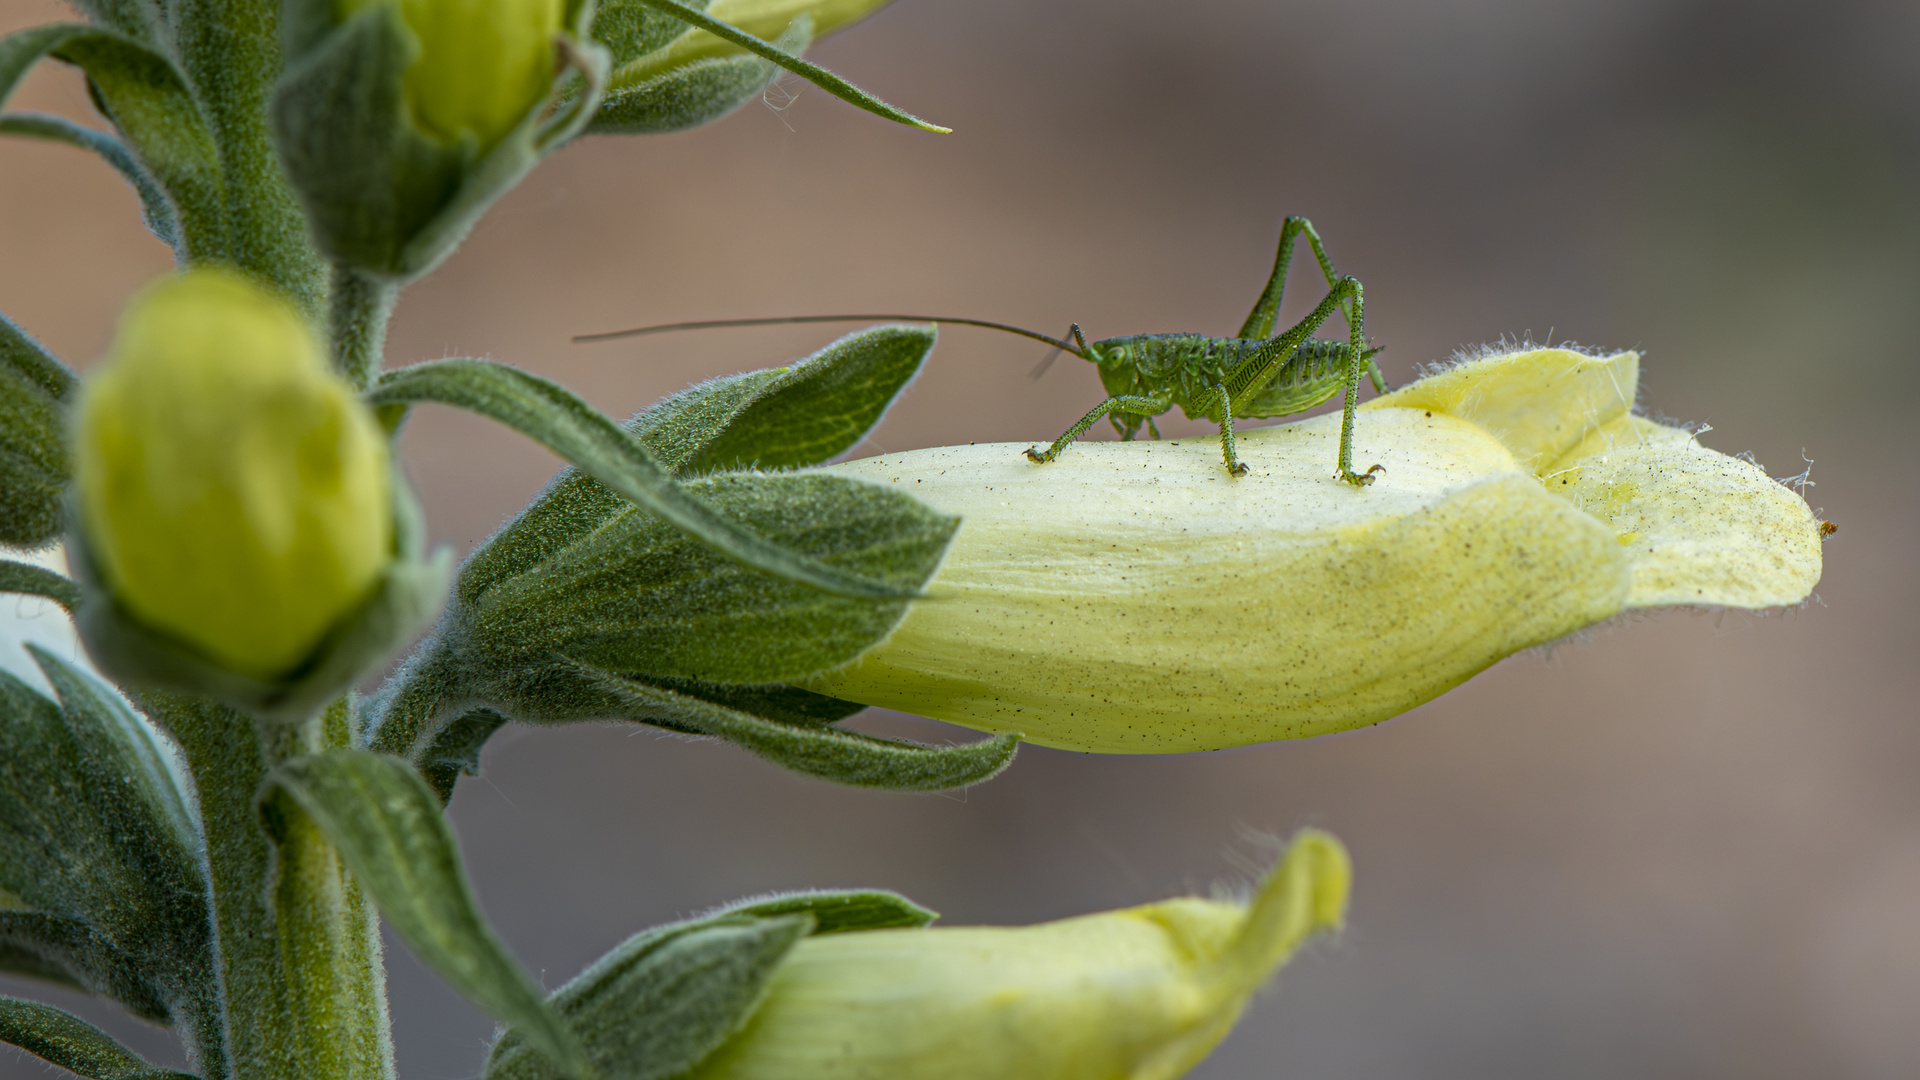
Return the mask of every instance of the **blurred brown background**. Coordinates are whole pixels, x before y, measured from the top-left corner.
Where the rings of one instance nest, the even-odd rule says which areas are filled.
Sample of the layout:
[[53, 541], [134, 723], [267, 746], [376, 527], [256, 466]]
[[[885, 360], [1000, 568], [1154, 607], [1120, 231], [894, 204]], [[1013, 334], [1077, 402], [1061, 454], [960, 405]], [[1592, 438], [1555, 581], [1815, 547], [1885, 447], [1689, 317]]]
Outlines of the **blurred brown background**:
[[[1350, 932], [1291, 966], [1196, 1077], [1900, 1077], [1920, 1075], [1920, 788], [1915, 349], [1920, 323], [1920, 7], [1908, 2], [1260, 0], [903, 0], [813, 55], [899, 105], [957, 128], [946, 138], [898, 129], [789, 80], [727, 121], [682, 136], [582, 141], [505, 199], [446, 268], [405, 295], [392, 333], [393, 360], [479, 354], [529, 365], [623, 415], [693, 380], [804, 354], [838, 330], [725, 331], [588, 347], [568, 335], [649, 321], [843, 310], [928, 310], [1106, 335], [1175, 330], [1231, 333], [1260, 289], [1282, 214], [1310, 214], [1342, 268], [1368, 284], [1368, 327], [1395, 382], [1459, 347], [1515, 334], [1645, 350], [1644, 399], [1660, 413], [1714, 425], [1705, 442], [1790, 475], [1816, 460], [1809, 500], [1840, 525], [1816, 603], [1788, 613], [1645, 616], [1501, 665], [1439, 701], [1381, 727], [1314, 741], [1170, 758], [1093, 757], [1029, 748], [998, 781], [951, 797], [874, 795], [794, 778], [731, 749], [607, 726], [503, 733], [452, 806], [480, 896], [503, 936], [550, 987], [636, 929], [761, 889], [861, 885], [897, 888], [961, 923], [1033, 921], [1139, 902], [1230, 878], [1246, 832], [1322, 824], [1346, 839], [1359, 865]], [[73, 150], [11, 141], [0, 152], [0, 307], [76, 363], [98, 355], [127, 294], [168, 263], [111, 172]], [[951, 442], [1048, 439], [1098, 398], [1093, 371], [1069, 358], [1037, 384], [1025, 377], [1043, 348], [953, 327], [864, 453]], [[531, 495], [556, 464], [512, 435], [443, 411], [418, 418], [405, 450], [439, 538], [470, 546]], [[491, 1026], [397, 948], [389, 955], [396, 1035], [407, 1080], [475, 1076]], [[75, 76], [39, 72], [16, 105], [87, 114]], [[52, 0], [0, 0], [7, 29], [63, 15]], [[939, 740], [969, 733], [887, 715], [873, 722]], [[0, 1055], [0, 1074], [38, 1076], [37, 1066]], [[166, 1040], [113, 1020], [159, 1054]]]

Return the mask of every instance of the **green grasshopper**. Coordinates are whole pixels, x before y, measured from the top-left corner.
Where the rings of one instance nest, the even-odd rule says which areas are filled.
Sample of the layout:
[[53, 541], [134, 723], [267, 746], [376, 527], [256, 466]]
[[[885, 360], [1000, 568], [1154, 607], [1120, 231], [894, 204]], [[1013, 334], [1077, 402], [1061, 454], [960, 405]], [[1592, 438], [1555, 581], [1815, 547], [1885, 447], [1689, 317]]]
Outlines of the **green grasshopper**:
[[[1228, 338], [1189, 334], [1134, 335], [1088, 342], [1076, 322], [1065, 340], [1007, 324], [972, 319], [898, 314], [809, 316], [674, 323], [576, 337], [575, 341], [598, 341], [664, 331], [740, 326], [887, 319], [945, 322], [995, 329], [1042, 341], [1095, 364], [1109, 396], [1045, 449], [1029, 448], [1025, 455], [1035, 463], [1050, 463], [1099, 419], [1106, 416], [1124, 440], [1134, 439], [1143, 423], [1157, 440], [1153, 418], [1178, 406], [1189, 419], [1205, 418], [1220, 424], [1224, 462], [1231, 476], [1249, 471], [1236, 453], [1234, 419], [1283, 417], [1310, 409], [1344, 390], [1344, 410], [1335, 477], [1357, 487], [1370, 484], [1383, 467], [1377, 464], [1360, 474], [1352, 470], [1352, 438], [1362, 370], [1380, 393], [1388, 388], [1373, 358], [1381, 350], [1366, 348], [1363, 331], [1363, 287], [1355, 278], [1337, 276], [1320, 237], [1305, 217], [1284, 219], [1273, 270], [1261, 295], [1237, 336]], [[1304, 319], [1277, 336], [1271, 336], [1296, 240], [1304, 234], [1329, 287], [1329, 293]], [[1310, 335], [1338, 311], [1349, 327], [1349, 341], [1317, 340]]]

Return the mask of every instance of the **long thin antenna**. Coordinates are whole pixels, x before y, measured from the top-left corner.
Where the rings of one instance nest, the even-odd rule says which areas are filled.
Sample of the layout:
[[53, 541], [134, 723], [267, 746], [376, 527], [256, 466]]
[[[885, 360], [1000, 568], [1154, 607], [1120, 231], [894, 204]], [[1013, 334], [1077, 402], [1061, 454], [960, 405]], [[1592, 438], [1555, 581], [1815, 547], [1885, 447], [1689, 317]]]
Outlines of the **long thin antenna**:
[[578, 344], [626, 338], [661, 332], [735, 327], [876, 320], [920, 321], [966, 325], [1008, 332], [1046, 343], [1085, 359], [1085, 353], [1067, 341], [1008, 324], [973, 319], [910, 314], [847, 314], [701, 321], [664, 324], [575, 336], [571, 339]]

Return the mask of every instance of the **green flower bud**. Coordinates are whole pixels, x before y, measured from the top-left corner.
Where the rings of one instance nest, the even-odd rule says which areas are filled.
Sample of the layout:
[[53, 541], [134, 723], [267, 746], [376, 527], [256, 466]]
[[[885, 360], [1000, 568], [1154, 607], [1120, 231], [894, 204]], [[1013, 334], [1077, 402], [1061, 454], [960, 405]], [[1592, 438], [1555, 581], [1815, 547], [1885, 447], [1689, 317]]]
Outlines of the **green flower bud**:
[[880, 930], [813, 936], [798, 943], [775, 975], [766, 1000], [741, 1033], [688, 1074], [688, 1080], [824, 1080], [882, 1076], [891, 1080], [1171, 1080], [1194, 1066], [1227, 1035], [1253, 993], [1311, 935], [1340, 926], [1349, 892], [1350, 865], [1344, 848], [1328, 834], [1303, 830], [1248, 904], [1186, 898], [1022, 928], [978, 927]]
[[1247, 477], [1224, 475], [1217, 436], [1152, 443], [1082, 443], [1051, 465], [1029, 465], [1017, 444], [938, 448], [846, 463], [826, 470], [903, 489], [963, 522], [929, 591], [939, 599], [914, 605], [889, 640], [852, 665], [808, 682], [809, 689], [1065, 748], [1107, 752], [1183, 752], [1321, 734], [1379, 722], [1430, 700], [1502, 658], [1636, 608], [1681, 605], [1760, 609], [1801, 603], [1821, 575], [1820, 527], [1804, 500], [1753, 464], [1700, 447], [1689, 432], [1633, 416], [1639, 357], [1540, 349], [1472, 359], [1360, 407], [1355, 458], [1386, 466], [1376, 484], [1358, 492], [1330, 478], [1340, 414], [1240, 433]]
[[419, 55], [405, 73], [405, 94], [415, 123], [422, 131], [446, 143], [458, 143], [470, 132], [483, 152], [522, 122], [530, 111], [550, 94], [555, 73], [555, 37], [562, 28], [564, 0], [336, 0], [335, 17], [342, 20], [373, 4], [394, 2], [419, 43]]
[[278, 296], [230, 272], [201, 269], [165, 279], [138, 296], [124, 314], [110, 361], [88, 381], [79, 411], [76, 447], [79, 501], [88, 553], [106, 586], [133, 617], [231, 671], [262, 679], [279, 676], [307, 661], [330, 629], [362, 603], [394, 555], [393, 507], [386, 439], [372, 414], [328, 367], [319, 344], [295, 310]]

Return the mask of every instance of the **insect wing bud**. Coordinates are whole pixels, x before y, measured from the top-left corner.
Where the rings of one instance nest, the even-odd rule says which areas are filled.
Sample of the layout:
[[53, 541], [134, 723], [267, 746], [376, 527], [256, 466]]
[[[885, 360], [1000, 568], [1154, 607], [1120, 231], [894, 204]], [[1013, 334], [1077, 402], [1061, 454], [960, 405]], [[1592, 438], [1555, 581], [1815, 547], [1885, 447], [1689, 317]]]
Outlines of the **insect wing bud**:
[[394, 547], [386, 441], [373, 415], [326, 366], [319, 344], [293, 308], [257, 285], [224, 271], [199, 270], [165, 280], [136, 298], [125, 316], [108, 365], [89, 381], [80, 411], [77, 444], [80, 501], [86, 541], [104, 582], [132, 615], [235, 671], [258, 679], [277, 676], [305, 661], [327, 630], [363, 601]]
[[975, 927], [880, 930], [815, 936], [798, 943], [775, 975], [766, 1000], [741, 1032], [690, 1073], [688, 1080], [826, 1080], [831, 1077], [871, 1076], [902, 1080], [992, 1077], [998, 1080], [1171, 1080], [1194, 1066], [1229, 1032], [1253, 993], [1311, 936], [1340, 927], [1349, 893], [1350, 867], [1345, 849], [1328, 834], [1304, 830], [1247, 904], [1187, 898], [1027, 927]]

